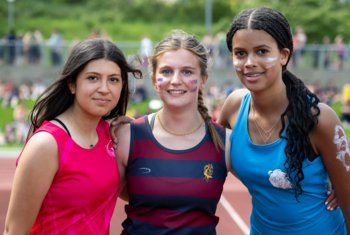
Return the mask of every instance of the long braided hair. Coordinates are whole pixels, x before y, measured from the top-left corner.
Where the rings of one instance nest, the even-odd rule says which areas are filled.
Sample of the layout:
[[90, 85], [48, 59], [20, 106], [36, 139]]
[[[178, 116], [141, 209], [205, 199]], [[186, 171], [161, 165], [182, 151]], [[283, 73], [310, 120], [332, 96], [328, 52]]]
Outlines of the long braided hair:
[[[168, 51], [172, 51], [181, 49], [185, 49], [193, 53], [198, 58], [200, 66], [202, 76], [208, 75], [207, 66], [208, 68], [208, 52], [204, 45], [193, 35], [191, 35], [181, 30], [173, 30], [168, 36], [161, 41], [156, 46], [154, 50], [154, 54], [150, 58], [149, 69], [153, 83], [155, 83], [155, 73], [157, 68], [158, 62], [158, 57], [162, 54]], [[200, 90], [198, 96], [198, 110], [204, 120], [208, 126], [209, 131], [214, 144], [217, 150], [222, 149], [223, 151], [224, 147], [223, 142], [214, 126], [211, 116], [210, 116], [207, 108], [204, 103], [202, 90]]]
[[[317, 96], [311, 92], [299, 78], [286, 69], [293, 51], [293, 42], [291, 30], [287, 19], [279, 12], [270, 8], [262, 7], [242, 11], [239, 15], [235, 17], [226, 36], [226, 42], [228, 48], [232, 54], [232, 39], [234, 35], [238, 30], [245, 29], [263, 30], [274, 38], [280, 50], [287, 47], [290, 51], [290, 55], [287, 62], [282, 68], [282, 79], [286, 87], [287, 96], [289, 103], [286, 109], [281, 116], [282, 126], [278, 136], [287, 140], [287, 144], [284, 150], [286, 157], [284, 165], [287, 174], [293, 186], [296, 199], [302, 194], [303, 190], [300, 183], [304, 178], [304, 174], [302, 170], [302, 163], [308, 157], [315, 157], [315, 153], [310, 142], [309, 133], [317, 123], [320, 110], [318, 106], [319, 100]], [[287, 125], [286, 136], [282, 136], [283, 131]], [[287, 119], [288, 125], [285, 124]]]

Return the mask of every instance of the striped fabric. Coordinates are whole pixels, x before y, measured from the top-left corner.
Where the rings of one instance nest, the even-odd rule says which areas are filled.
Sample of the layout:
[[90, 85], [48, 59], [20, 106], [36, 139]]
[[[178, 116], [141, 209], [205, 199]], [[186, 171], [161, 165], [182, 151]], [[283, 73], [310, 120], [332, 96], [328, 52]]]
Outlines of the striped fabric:
[[[223, 151], [217, 151], [207, 129], [205, 136], [201, 142], [192, 148], [184, 150], [170, 150], [159, 144], [153, 135], [147, 115], [134, 121], [131, 125], [131, 143], [128, 166], [126, 175], [129, 195], [129, 204], [125, 208], [128, 217], [123, 223], [124, 230], [121, 234], [138, 235], [150, 234], [154, 235], [169, 234], [191, 235], [216, 234], [215, 229], [219, 219], [215, 214], [216, 208], [222, 192], [227, 172]], [[225, 128], [217, 126], [216, 128], [224, 140]]]

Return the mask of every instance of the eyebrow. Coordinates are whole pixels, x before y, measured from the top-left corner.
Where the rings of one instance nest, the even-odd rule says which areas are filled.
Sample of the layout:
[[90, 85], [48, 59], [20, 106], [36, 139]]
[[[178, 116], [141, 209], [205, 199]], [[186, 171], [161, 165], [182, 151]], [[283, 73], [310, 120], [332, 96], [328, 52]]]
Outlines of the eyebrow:
[[[253, 48], [271, 48], [271, 47], [265, 44], [261, 44], [261, 45], [256, 46]], [[237, 47], [233, 47], [233, 50], [243, 50], [246, 48]]]
[[[97, 72], [92, 71], [88, 71], [84, 74], [89, 75], [99, 75], [100, 77], [101, 74]], [[114, 76], [121, 77], [123, 76], [119, 73], [114, 73], [109, 75], [107, 76], [109, 77]]]

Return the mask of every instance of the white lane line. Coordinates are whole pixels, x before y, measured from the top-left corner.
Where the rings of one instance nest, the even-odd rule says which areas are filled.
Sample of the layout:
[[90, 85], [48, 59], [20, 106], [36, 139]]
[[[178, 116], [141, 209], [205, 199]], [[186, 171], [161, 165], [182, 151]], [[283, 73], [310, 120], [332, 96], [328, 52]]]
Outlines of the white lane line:
[[249, 227], [239, 215], [236, 211], [231, 205], [226, 198], [222, 195], [221, 194], [220, 202], [225, 209], [227, 211], [229, 215], [232, 219], [238, 226], [243, 232], [245, 235], [249, 235], [250, 231]]

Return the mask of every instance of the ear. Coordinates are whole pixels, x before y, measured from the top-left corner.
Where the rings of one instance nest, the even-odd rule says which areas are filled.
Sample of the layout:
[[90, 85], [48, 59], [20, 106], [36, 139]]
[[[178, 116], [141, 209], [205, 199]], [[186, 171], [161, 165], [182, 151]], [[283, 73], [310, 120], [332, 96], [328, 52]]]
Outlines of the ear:
[[75, 84], [71, 83], [73, 82], [68, 82], [68, 84], [67, 84], [69, 89], [72, 95], [73, 94], [74, 95], [76, 91], [76, 87]]
[[203, 75], [205, 76], [202, 76], [201, 84], [200, 85], [200, 89], [204, 89], [205, 87], [205, 85], [208, 79], [208, 75]]
[[282, 66], [286, 65], [290, 56], [290, 50], [287, 48], [283, 48], [280, 53], [281, 53], [281, 64]]

